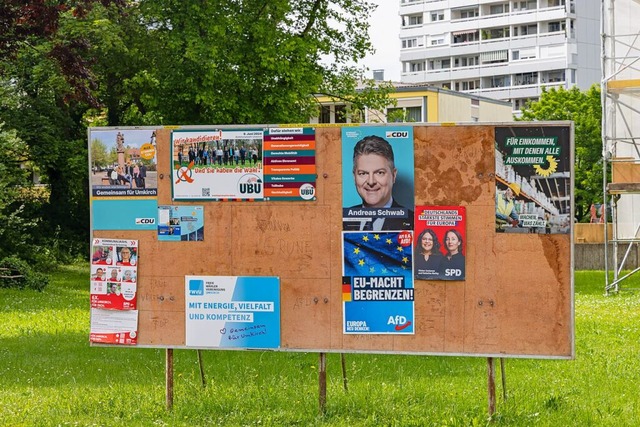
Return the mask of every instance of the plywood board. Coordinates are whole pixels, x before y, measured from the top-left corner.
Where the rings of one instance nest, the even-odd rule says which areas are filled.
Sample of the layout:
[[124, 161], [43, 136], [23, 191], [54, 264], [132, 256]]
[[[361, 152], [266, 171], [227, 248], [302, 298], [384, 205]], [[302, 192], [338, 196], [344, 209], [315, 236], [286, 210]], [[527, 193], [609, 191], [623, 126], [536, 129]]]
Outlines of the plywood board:
[[184, 275], [236, 275], [279, 276], [281, 281], [281, 346], [282, 350], [473, 355], [500, 355], [568, 358], [573, 357], [573, 305], [571, 264], [572, 250], [570, 235], [520, 234], [495, 234], [495, 206], [494, 125], [434, 126], [414, 126], [415, 174], [415, 205], [465, 206], [467, 213], [467, 261], [465, 281], [415, 281], [415, 335], [345, 335], [342, 331], [341, 256], [342, 208], [341, 128], [322, 127], [316, 129], [317, 200], [310, 202], [235, 202], [231, 201], [175, 202], [171, 200], [172, 172], [169, 167], [170, 129], [157, 131], [159, 204], [203, 205], [205, 213], [205, 239], [201, 242], [162, 242], [150, 231], [93, 231], [93, 237], [138, 239], [140, 250], [138, 297], [139, 301], [139, 344], [143, 346], [178, 347], [185, 345]]

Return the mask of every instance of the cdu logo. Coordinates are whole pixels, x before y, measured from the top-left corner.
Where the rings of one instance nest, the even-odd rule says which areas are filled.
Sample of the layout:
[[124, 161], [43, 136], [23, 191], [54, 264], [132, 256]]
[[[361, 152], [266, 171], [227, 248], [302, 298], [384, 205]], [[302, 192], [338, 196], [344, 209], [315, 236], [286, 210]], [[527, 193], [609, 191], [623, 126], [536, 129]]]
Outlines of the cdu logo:
[[407, 131], [387, 131], [386, 134], [386, 138], [407, 138], [409, 134], [409, 132]]

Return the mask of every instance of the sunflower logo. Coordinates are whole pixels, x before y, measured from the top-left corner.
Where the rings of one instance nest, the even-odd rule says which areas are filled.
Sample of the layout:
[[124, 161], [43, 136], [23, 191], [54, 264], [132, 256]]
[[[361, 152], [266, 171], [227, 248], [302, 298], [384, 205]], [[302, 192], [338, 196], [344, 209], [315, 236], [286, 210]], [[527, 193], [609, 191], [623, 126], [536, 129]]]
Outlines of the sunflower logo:
[[547, 177], [553, 173], [557, 170], [558, 162], [552, 155], [546, 156], [546, 160], [549, 166], [545, 168], [541, 165], [534, 165], [534, 168], [537, 174], [544, 177]]

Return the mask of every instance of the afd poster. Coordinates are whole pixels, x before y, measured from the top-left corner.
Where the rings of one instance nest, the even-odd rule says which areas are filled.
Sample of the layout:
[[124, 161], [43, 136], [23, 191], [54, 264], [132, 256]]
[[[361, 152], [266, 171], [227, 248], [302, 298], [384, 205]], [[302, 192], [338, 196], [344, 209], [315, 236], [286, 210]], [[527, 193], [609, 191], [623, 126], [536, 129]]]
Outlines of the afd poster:
[[174, 200], [220, 200], [235, 199], [260, 200], [264, 197], [263, 148], [264, 131], [260, 129], [221, 129], [217, 130], [173, 130], [171, 136], [171, 162], [173, 169], [172, 192]]
[[203, 206], [180, 205], [160, 205], [158, 208], [158, 241], [204, 241], [204, 210]]
[[415, 279], [430, 280], [465, 280], [466, 232], [466, 208], [462, 206], [416, 206], [415, 231], [414, 272]]
[[278, 277], [234, 276], [185, 276], [185, 297], [186, 345], [190, 347], [209, 348], [240, 348], [273, 349], [280, 347], [280, 281]]
[[397, 232], [343, 232], [343, 278], [342, 282], [343, 310], [343, 334], [415, 334], [414, 291], [412, 265], [412, 231], [399, 231]]
[[155, 219], [157, 204], [156, 128], [131, 129], [89, 128], [89, 139], [90, 174], [92, 219], [91, 228], [95, 230], [153, 230], [155, 226]]
[[343, 230], [351, 231], [412, 230], [414, 218], [414, 165], [413, 128], [409, 126], [397, 125], [381, 126], [346, 127], [342, 129], [342, 139], [343, 223]]
[[496, 177], [495, 200], [495, 232], [508, 233], [570, 234], [571, 223], [572, 181], [572, 168], [569, 126], [532, 126], [530, 127], [495, 127], [495, 159]]

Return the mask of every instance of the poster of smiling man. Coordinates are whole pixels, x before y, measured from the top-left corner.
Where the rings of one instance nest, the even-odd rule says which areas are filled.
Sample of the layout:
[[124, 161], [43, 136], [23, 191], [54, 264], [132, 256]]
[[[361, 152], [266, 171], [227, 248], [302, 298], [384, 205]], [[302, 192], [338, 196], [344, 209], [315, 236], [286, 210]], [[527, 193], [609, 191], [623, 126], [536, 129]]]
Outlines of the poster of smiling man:
[[343, 230], [352, 231], [413, 230], [414, 182], [413, 128], [406, 126], [362, 126], [364, 127], [342, 128]]
[[565, 234], [570, 232], [571, 220], [571, 211], [572, 165], [569, 126], [534, 126], [530, 127], [496, 127], [495, 132], [496, 203], [495, 226], [498, 233], [526, 233]]

